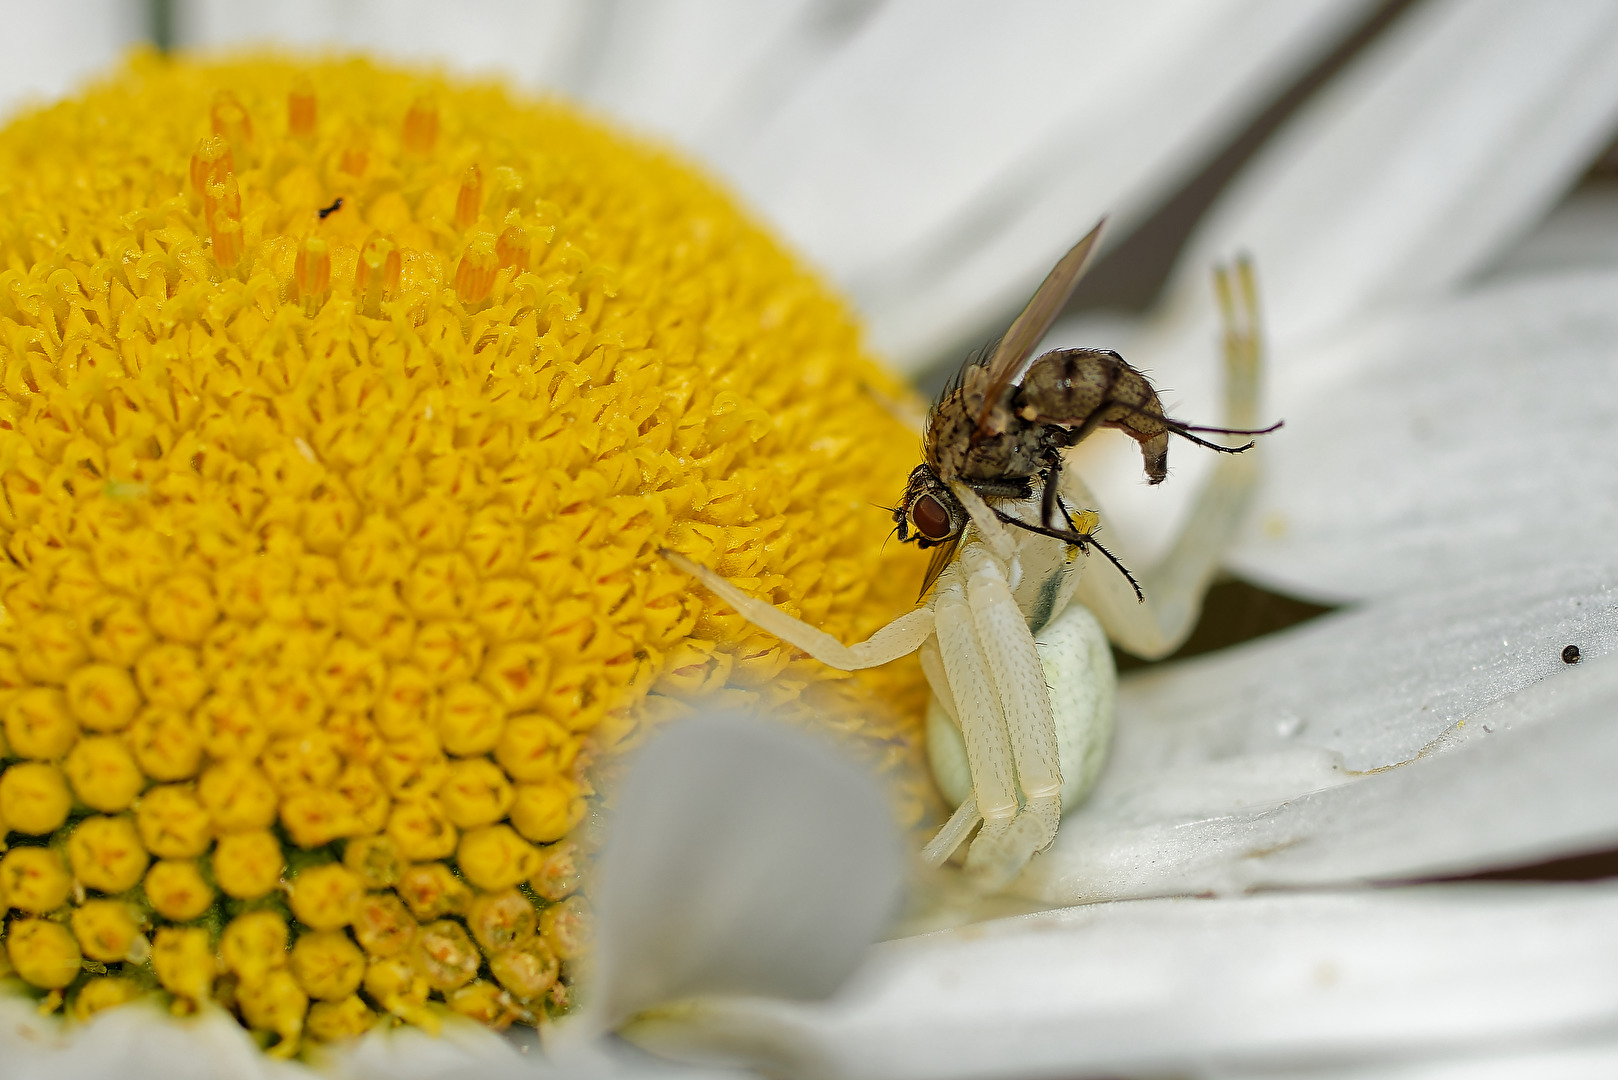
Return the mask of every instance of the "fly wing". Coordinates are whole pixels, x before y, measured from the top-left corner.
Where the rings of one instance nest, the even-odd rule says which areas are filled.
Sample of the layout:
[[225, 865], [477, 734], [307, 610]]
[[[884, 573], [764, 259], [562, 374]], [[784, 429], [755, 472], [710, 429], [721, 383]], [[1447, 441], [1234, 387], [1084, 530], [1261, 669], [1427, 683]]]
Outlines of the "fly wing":
[[997, 346], [986, 367], [986, 391], [981, 410], [976, 420], [976, 430], [982, 433], [1001, 391], [1015, 377], [1023, 362], [1043, 338], [1082, 277], [1106, 223], [1105, 217], [1057, 263]]
[[933, 550], [918, 598], [924, 598], [956, 555], [961, 537], [957, 537], [938, 546]]

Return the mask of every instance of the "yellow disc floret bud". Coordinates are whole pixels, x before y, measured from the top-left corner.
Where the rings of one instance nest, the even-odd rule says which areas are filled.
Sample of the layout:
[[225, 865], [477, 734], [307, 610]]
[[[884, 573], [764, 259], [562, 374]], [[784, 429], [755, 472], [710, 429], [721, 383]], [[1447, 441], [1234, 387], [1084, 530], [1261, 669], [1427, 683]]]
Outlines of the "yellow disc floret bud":
[[140, 936], [140, 928], [131, 905], [121, 900], [100, 899], [88, 901], [74, 910], [71, 919], [72, 930], [85, 956], [106, 963], [137, 959], [143, 950], [137, 950], [137, 940]]
[[283, 918], [274, 911], [260, 910], [238, 916], [226, 926], [221, 937], [219, 951], [222, 963], [244, 986], [262, 983], [270, 972], [285, 966], [287, 959], [288, 928]]
[[207, 929], [200, 927], [161, 927], [157, 932], [153, 941], [151, 959], [153, 967], [163, 988], [176, 997], [191, 1002], [198, 1002], [209, 997], [217, 971], [217, 965]]
[[132, 888], [141, 881], [149, 860], [147, 849], [142, 842], [134, 822], [127, 815], [89, 817], [80, 822], [69, 839], [68, 850], [76, 879], [87, 887], [107, 893], [119, 893]]
[[312, 1038], [325, 1042], [335, 1042], [358, 1037], [375, 1025], [377, 1017], [359, 996], [353, 994], [336, 1001], [318, 1001], [312, 1004], [306, 1019], [306, 1031]]
[[9, 907], [33, 914], [44, 914], [60, 907], [67, 901], [72, 883], [59, 855], [53, 849], [40, 847], [14, 847], [0, 861], [0, 898]]
[[185, 785], [168, 785], [151, 789], [142, 796], [136, 807], [136, 820], [141, 838], [147, 850], [162, 858], [181, 858], [197, 856], [205, 852], [212, 838], [212, 825], [208, 812], [197, 799], [195, 791]]
[[342, 930], [308, 932], [299, 937], [290, 954], [290, 969], [300, 985], [310, 997], [328, 1001], [336, 1001], [353, 994], [361, 985], [366, 965], [365, 955]]
[[289, 903], [294, 915], [305, 925], [318, 930], [338, 929], [352, 922], [364, 893], [363, 884], [357, 875], [340, 863], [329, 863], [302, 870], [292, 881]]
[[61, 924], [40, 919], [24, 919], [13, 922], [8, 929], [6, 937], [7, 954], [12, 966], [20, 977], [33, 986], [48, 989], [58, 989], [68, 986], [79, 974], [82, 956], [72, 934]]
[[507, 889], [525, 880], [538, 868], [539, 851], [507, 825], [494, 825], [471, 830], [462, 836], [457, 852], [458, 863], [469, 881], [480, 889], [491, 891]]
[[214, 890], [203, 877], [194, 860], [182, 859], [164, 859], [153, 864], [146, 874], [144, 888], [149, 902], [161, 917], [180, 922], [196, 919], [208, 911], [214, 900]]
[[[63, 764], [75, 795], [88, 806], [104, 813], [114, 813], [129, 808], [147, 782], [125, 740], [113, 736], [93, 736], [79, 740]], [[0, 778], [0, 791], [3, 791], [3, 778]]]
[[16, 764], [0, 775], [0, 817], [10, 829], [27, 834], [42, 835], [51, 833], [65, 822], [71, 808], [72, 798], [62, 770], [53, 764], [29, 762]]
[[221, 891], [236, 899], [254, 899], [266, 895], [276, 888], [285, 865], [285, 856], [273, 832], [261, 829], [245, 832], [228, 834], [217, 840], [212, 859], [214, 875]]

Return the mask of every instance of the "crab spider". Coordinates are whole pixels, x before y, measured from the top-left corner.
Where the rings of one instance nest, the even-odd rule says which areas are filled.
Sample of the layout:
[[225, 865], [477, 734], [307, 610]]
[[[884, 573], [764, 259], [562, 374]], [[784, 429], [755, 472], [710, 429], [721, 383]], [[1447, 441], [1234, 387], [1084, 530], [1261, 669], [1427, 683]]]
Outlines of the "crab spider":
[[[1095, 783], [1110, 742], [1116, 674], [1107, 639], [1137, 655], [1155, 659], [1171, 653], [1190, 634], [1209, 583], [1248, 503], [1259, 472], [1254, 454], [1222, 455], [1175, 544], [1161, 562], [1140, 576], [1141, 603], [1131, 581], [1107, 565], [1087, 575], [1088, 547], [1005, 523], [1042, 521], [1045, 491], [1036, 482], [1026, 498], [994, 498], [992, 504], [961, 480], [948, 485], [971, 519], [953, 556], [921, 603], [858, 644], [848, 645], [738, 588], [714, 571], [668, 550], [663, 555], [704, 584], [750, 622], [833, 667], [848, 671], [877, 666], [918, 651], [932, 691], [927, 720], [929, 759], [941, 791], [958, 808], [922, 851], [926, 862], [942, 864], [981, 822], [966, 859], [966, 874], [984, 892], [1002, 887], [1055, 838], [1061, 814], [1078, 804]], [[1214, 274], [1222, 313], [1226, 424], [1248, 429], [1256, 423], [1261, 353], [1252, 271], [1244, 262]], [[1070, 511], [1096, 502], [1073, 469], [1055, 469], [1059, 507], [1072, 533], [1087, 537], [1096, 515]]]

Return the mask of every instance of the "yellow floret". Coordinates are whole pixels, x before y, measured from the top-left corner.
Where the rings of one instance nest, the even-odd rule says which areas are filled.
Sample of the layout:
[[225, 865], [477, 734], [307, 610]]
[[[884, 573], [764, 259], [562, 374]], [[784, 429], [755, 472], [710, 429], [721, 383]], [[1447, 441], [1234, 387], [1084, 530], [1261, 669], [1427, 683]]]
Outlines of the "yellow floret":
[[14, 753], [25, 758], [45, 760], [59, 759], [68, 753], [78, 736], [78, 725], [68, 709], [65, 695], [56, 688], [39, 687], [24, 691], [15, 697], [6, 709], [4, 731], [6, 740]]
[[219, 953], [224, 966], [237, 977], [242, 985], [255, 985], [262, 982], [270, 972], [285, 965], [287, 961], [288, 928], [284, 919], [276, 911], [260, 910], [240, 915], [226, 926], [220, 940]]
[[203, 760], [203, 740], [190, 716], [175, 708], [155, 706], [143, 709], [125, 735], [143, 773], [154, 780], [169, 781], [188, 779], [195, 776]]
[[9, 851], [0, 862], [0, 897], [8, 907], [34, 914], [44, 914], [63, 906], [70, 894], [72, 881], [57, 851], [42, 847], [16, 847]]
[[152, 854], [165, 858], [180, 858], [198, 856], [206, 851], [212, 838], [212, 823], [207, 811], [198, 800], [195, 792], [189, 785], [167, 785], [151, 789], [142, 796], [136, 807], [136, 819], [141, 839]]
[[377, 1017], [359, 996], [352, 994], [338, 1001], [317, 1001], [311, 1005], [305, 1022], [307, 1033], [315, 1039], [324, 1042], [334, 1042], [357, 1037], [375, 1025]]
[[242, 983], [237, 992], [237, 999], [243, 1018], [251, 1028], [279, 1035], [281, 1041], [269, 1049], [270, 1054], [286, 1058], [297, 1052], [309, 1004], [307, 996], [290, 973], [280, 969], [268, 972], [262, 980], [252, 983]]
[[418, 925], [398, 895], [390, 893], [370, 893], [360, 902], [352, 925], [357, 939], [366, 952], [373, 956], [392, 956], [403, 952], [413, 939]]
[[472, 979], [481, 964], [479, 953], [466, 931], [459, 923], [446, 919], [436, 921], [421, 927], [416, 936], [411, 951], [412, 959], [434, 990], [445, 991], [463, 985]]
[[73, 1016], [81, 1022], [102, 1011], [138, 1000], [146, 991], [136, 979], [104, 976], [89, 979], [78, 991], [73, 1001], [72, 1010]]
[[479, 888], [488, 891], [507, 889], [527, 879], [537, 868], [539, 857], [538, 850], [506, 825], [493, 825], [471, 830], [464, 834], [457, 849], [457, 861], [466, 879]]
[[353, 919], [364, 892], [363, 884], [357, 875], [340, 863], [329, 863], [302, 870], [292, 881], [289, 901], [293, 914], [304, 924], [316, 930], [334, 930], [348, 925]]
[[85, 666], [74, 672], [67, 682], [66, 697], [69, 708], [83, 726], [97, 732], [111, 732], [121, 730], [129, 724], [140, 704], [140, 697], [130, 673], [126, 669], [109, 664], [93, 663]]
[[461, 830], [497, 823], [505, 818], [515, 796], [511, 782], [499, 767], [484, 757], [458, 760], [451, 764], [446, 778], [438, 793], [440, 803], [447, 818]]
[[203, 915], [211, 906], [214, 900], [214, 890], [203, 877], [193, 859], [164, 859], [153, 864], [146, 874], [144, 888], [148, 901], [160, 916], [179, 922], [190, 921]]
[[39, 919], [22, 919], [11, 923], [6, 936], [7, 956], [18, 975], [33, 986], [48, 989], [59, 989], [68, 986], [79, 973], [82, 958], [77, 944], [67, 928], [57, 923]]
[[519, 784], [509, 813], [511, 823], [527, 839], [540, 843], [559, 841], [580, 822], [586, 813], [586, 806], [578, 791], [578, 784], [559, 775], [546, 782]]
[[261, 829], [247, 832], [229, 834], [218, 839], [212, 858], [214, 875], [221, 891], [236, 899], [255, 899], [271, 892], [278, 884], [285, 865], [284, 854], [277, 839], [270, 831]]
[[231, 758], [210, 766], [201, 776], [197, 789], [197, 797], [209, 814], [216, 828], [222, 833], [263, 829], [276, 821], [277, 800], [275, 791], [268, 779], [251, 761], [243, 758]]
[[107, 813], [114, 813], [129, 808], [147, 783], [126, 743], [122, 739], [112, 736], [93, 736], [79, 740], [63, 764], [76, 796], [90, 808]]
[[437, 799], [428, 798], [394, 804], [387, 823], [387, 835], [403, 857], [412, 860], [433, 860], [447, 857], [455, 852], [459, 834]]
[[69, 839], [68, 850], [75, 876], [84, 886], [108, 893], [117, 893], [133, 888], [141, 879], [148, 865], [149, 857], [133, 822], [127, 815], [91, 817], [80, 822]]
[[555, 983], [560, 971], [559, 959], [543, 940], [532, 940], [495, 953], [489, 957], [490, 970], [500, 984], [519, 1001], [530, 1002], [547, 992]]
[[201, 927], [162, 927], [157, 930], [152, 946], [151, 961], [162, 987], [178, 999], [194, 1004], [209, 997], [217, 970], [215, 955], [210, 943], [208, 930]]
[[469, 908], [472, 898], [471, 890], [442, 863], [433, 862], [409, 867], [402, 872], [396, 891], [418, 921], [426, 922], [443, 915], [465, 913]]
[[[912, 606], [923, 560], [881, 541], [892, 523], [871, 505], [894, 497], [913, 464], [914, 440], [880, 402], [904, 392], [867, 360], [846, 311], [710, 185], [669, 155], [604, 131], [561, 106], [358, 61], [197, 63], [142, 56], [77, 100], [21, 115], [0, 139], [0, 662], [0, 826], [53, 844], [15, 847], [0, 864], [4, 901], [27, 914], [76, 906], [69, 921], [94, 962], [147, 961], [180, 1006], [198, 1005], [224, 962], [223, 1000], [289, 1055], [311, 1035], [344, 1038], [369, 1026], [345, 926], [374, 959], [364, 978], [373, 1005], [434, 1028], [430, 994], [494, 1027], [567, 1006], [566, 970], [589, 938], [578, 847], [565, 839], [586, 816], [598, 761], [668, 720], [708, 706], [776, 708], [798, 722], [827, 724], [898, 785], [914, 817], [929, 796], [917, 765], [923, 682], [915, 660], [852, 677], [828, 670], [753, 628], [657, 554], [666, 546], [850, 641]], [[282, 886], [298, 926], [256, 910], [229, 923], [215, 955], [201, 925], [219, 889], [229, 905], [273, 905]], [[34, 969], [74, 942], [61, 923], [21, 919]], [[84, 1016], [130, 990], [100, 978], [73, 999]], [[458, 918], [469, 919], [499, 981], [475, 980], [482, 957]], [[85, 893], [135, 891], [145, 875], [147, 909]], [[72, 796], [101, 816], [70, 825]], [[284, 968], [289, 935], [312, 959]], [[149, 951], [137, 911], [154, 920]]]
[[533, 937], [538, 930], [538, 916], [531, 902], [518, 890], [513, 888], [504, 891], [479, 895], [473, 900], [467, 919], [468, 925], [477, 941], [486, 953], [493, 953], [524, 942]]
[[365, 955], [342, 930], [312, 932], [301, 934], [290, 953], [290, 968], [297, 981], [310, 997], [326, 1001], [336, 1001], [351, 995], [361, 986], [366, 966]]
[[565, 899], [578, 889], [581, 879], [579, 847], [572, 841], [563, 841], [542, 849], [539, 865], [529, 883], [536, 894], [545, 900], [554, 902]]
[[65, 822], [71, 809], [72, 797], [62, 770], [53, 764], [27, 762], [13, 765], [0, 774], [0, 817], [11, 830], [34, 835], [50, 834]]
[[589, 944], [592, 921], [590, 912], [579, 897], [573, 897], [545, 909], [541, 916], [540, 931], [546, 943], [562, 960], [573, 960], [583, 955]]
[[131, 905], [121, 900], [99, 899], [89, 901], [74, 910], [71, 920], [71, 927], [84, 954], [94, 960], [110, 963], [143, 958], [144, 948], [136, 945], [141, 930]]
[[378, 835], [359, 837], [349, 842], [344, 849], [344, 864], [361, 878], [366, 887], [372, 889], [385, 889], [398, 883], [405, 864], [401, 853], [389, 837]]

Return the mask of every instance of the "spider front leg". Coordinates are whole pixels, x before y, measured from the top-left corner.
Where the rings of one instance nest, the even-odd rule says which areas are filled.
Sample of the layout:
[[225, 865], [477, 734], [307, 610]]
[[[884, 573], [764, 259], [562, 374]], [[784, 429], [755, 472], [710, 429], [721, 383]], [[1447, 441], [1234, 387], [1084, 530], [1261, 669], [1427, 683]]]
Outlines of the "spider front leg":
[[923, 854], [935, 865], [948, 857], [980, 817], [984, 824], [969, 852], [965, 871], [983, 892], [999, 889], [1054, 838], [1061, 812], [1063, 782], [1056, 728], [1041, 658], [1013, 595], [1003, 565], [981, 544], [971, 544], [963, 551], [960, 562], [940, 583], [937, 602], [938, 655], [924, 649], [923, 663], [935, 680], [940, 676], [948, 688], [939, 694], [958, 725], [970, 776], [970, 794]]
[[918, 608], [897, 618], [877, 631], [866, 641], [851, 646], [755, 597], [750, 596], [716, 572], [668, 549], [660, 549], [659, 553], [679, 569], [695, 577], [750, 622], [834, 668], [850, 671], [879, 666], [916, 651], [934, 631], [934, 611], [930, 606]]
[[[1150, 660], [1171, 654], [1190, 634], [1200, 614], [1203, 596], [1236, 532], [1251, 501], [1259, 476], [1261, 446], [1240, 454], [1221, 454], [1172, 548], [1162, 560], [1139, 576], [1146, 603], [1138, 603], [1134, 591], [1113, 574], [1085, 574], [1073, 597], [1096, 614], [1114, 642], [1131, 653]], [[1263, 357], [1256, 286], [1250, 264], [1244, 258], [1233, 268], [1220, 267], [1215, 270], [1215, 285], [1224, 324], [1225, 424], [1233, 429], [1251, 429], [1257, 425]], [[1095, 499], [1073, 469], [1060, 472], [1060, 496], [1073, 506], [1095, 505]]]

